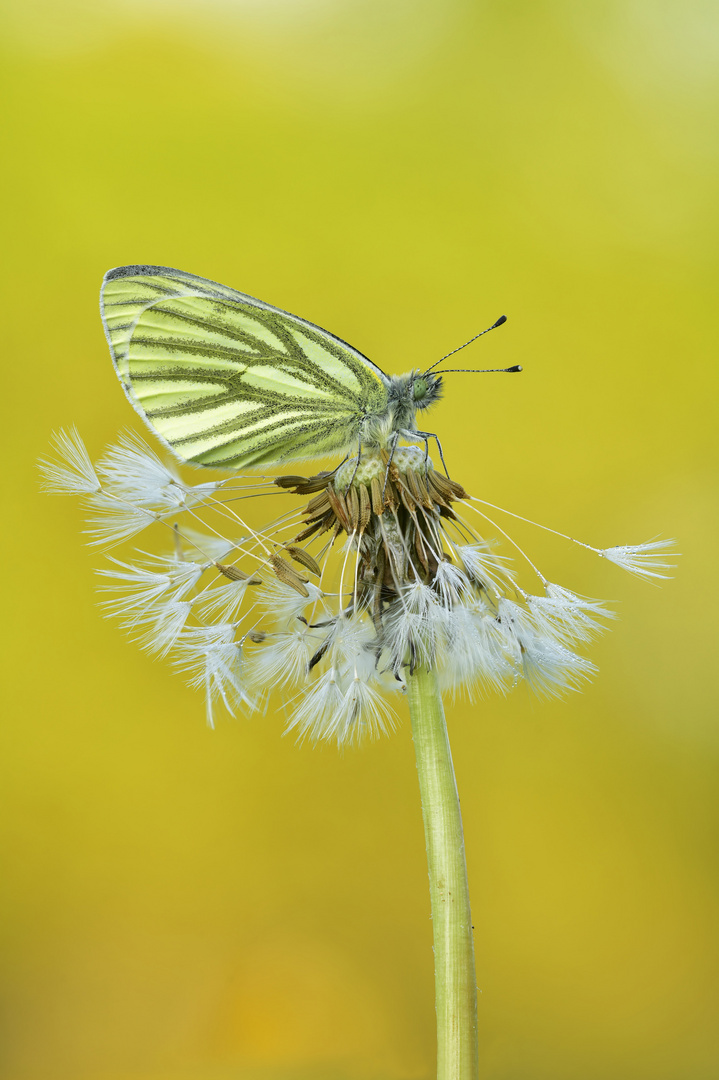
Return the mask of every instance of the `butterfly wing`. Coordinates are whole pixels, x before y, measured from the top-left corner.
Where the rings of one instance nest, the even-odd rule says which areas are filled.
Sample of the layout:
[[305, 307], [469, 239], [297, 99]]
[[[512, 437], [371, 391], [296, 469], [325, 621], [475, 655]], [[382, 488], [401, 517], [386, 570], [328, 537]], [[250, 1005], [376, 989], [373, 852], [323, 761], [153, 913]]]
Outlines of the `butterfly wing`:
[[357, 440], [363, 416], [386, 413], [388, 406], [388, 377], [357, 350], [310, 322], [211, 281], [170, 268], [144, 265], [115, 268], [105, 275], [101, 292], [101, 313], [117, 373], [132, 404], [159, 436], [183, 460], [212, 467], [239, 468], [310, 458], [349, 447]]

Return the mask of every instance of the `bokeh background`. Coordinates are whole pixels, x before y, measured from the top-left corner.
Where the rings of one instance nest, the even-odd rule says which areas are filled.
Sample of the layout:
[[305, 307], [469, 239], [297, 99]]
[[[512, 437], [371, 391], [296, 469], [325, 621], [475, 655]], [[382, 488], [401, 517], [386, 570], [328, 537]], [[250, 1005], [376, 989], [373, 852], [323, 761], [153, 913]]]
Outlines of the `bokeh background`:
[[621, 622], [592, 650], [602, 672], [584, 694], [545, 704], [524, 694], [448, 709], [464, 815], [477, 944], [483, 1078], [493, 1080], [710, 1080], [718, 1075], [716, 584], [716, 339], [719, 10], [704, 0], [63, 0], [5, 0], [1, 12], [4, 125], [3, 392], [3, 721], [2, 1078], [21, 1080], [430, 1080], [434, 1053], [431, 927], [416, 776], [404, 704], [396, 736], [341, 755], [282, 739], [282, 708], [205, 729], [202, 703], [165, 664], [147, 659], [98, 613], [93, 577], [101, 558], [81, 547], [77, 506], [38, 495], [34, 464], [55, 428], [75, 421], [94, 452], [136, 421], [114, 377], [97, 312], [98, 283], [108, 266], [143, 261], [173, 265], [240, 288], [330, 328], [393, 373], [436, 359], [506, 311], [509, 324], [463, 356], [474, 366], [525, 365], [521, 377], [454, 375], [432, 418], [453, 472], [477, 495], [602, 546], [677, 535], [683, 556], [676, 579], [657, 589], [528, 526], [511, 527], [550, 579], [586, 594], [620, 601]]

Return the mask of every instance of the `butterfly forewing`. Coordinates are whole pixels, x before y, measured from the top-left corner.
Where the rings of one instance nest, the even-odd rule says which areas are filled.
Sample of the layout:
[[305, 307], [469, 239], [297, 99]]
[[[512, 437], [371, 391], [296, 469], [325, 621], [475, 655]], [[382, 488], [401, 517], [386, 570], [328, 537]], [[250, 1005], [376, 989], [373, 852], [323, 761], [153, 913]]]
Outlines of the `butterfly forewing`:
[[357, 440], [363, 416], [386, 412], [388, 378], [361, 353], [317, 326], [265, 303], [205, 279], [164, 267], [134, 266], [110, 270], [103, 283], [100, 308], [118, 373], [132, 403], [160, 436], [182, 459], [205, 465], [236, 468], [315, 457], [347, 447]]

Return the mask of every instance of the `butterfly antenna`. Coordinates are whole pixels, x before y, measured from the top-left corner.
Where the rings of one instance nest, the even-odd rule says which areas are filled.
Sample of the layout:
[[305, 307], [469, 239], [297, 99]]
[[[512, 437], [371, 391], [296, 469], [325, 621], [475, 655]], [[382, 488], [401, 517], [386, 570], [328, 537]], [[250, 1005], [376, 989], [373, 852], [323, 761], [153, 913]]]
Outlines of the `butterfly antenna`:
[[[471, 338], [462, 345], [448, 353], [433, 364], [423, 373], [425, 375], [429, 373], [446, 359], [450, 356], [460, 351], [490, 331], [500, 326], [507, 321], [507, 317], [503, 314], [488, 328]], [[486, 369], [487, 371], [516, 371], [521, 370], [521, 366], [516, 366], [506, 369]], [[453, 371], [469, 371], [480, 370], [484, 371], [484, 369], [450, 369]]]
[[445, 369], [439, 374], [444, 375], [448, 373], [459, 373], [463, 372], [468, 373], [512, 373], [521, 372], [523, 369], [521, 365], [514, 365], [504, 369]]

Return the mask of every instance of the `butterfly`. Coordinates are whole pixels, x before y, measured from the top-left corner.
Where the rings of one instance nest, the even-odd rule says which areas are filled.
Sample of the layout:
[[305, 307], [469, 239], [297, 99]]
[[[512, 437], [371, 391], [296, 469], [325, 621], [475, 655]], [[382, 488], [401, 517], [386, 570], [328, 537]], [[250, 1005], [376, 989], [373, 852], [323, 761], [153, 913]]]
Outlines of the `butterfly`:
[[103, 279], [100, 302], [103, 323], [118, 376], [132, 405], [160, 438], [180, 459], [197, 465], [235, 469], [296, 461], [368, 446], [393, 450], [399, 438], [426, 443], [437, 436], [416, 429], [416, 413], [432, 405], [442, 395], [442, 373], [416, 370], [390, 377], [359, 351], [317, 325], [243, 293], [186, 272], [162, 266], [136, 265], [110, 269]]

